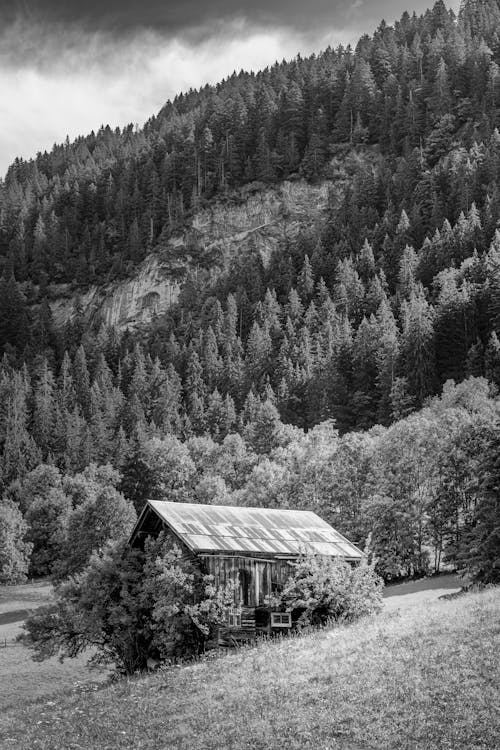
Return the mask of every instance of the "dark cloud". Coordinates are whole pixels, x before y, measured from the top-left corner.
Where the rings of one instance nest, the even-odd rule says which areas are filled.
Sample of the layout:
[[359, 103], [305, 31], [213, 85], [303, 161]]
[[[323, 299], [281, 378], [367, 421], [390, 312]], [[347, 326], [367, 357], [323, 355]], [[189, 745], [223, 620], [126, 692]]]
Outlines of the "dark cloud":
[[[245, 19], [255, 25], [272, 25], [291, 28], [305, 32], [326, 24], [337, 29], [359, 27], [364, 29], [384, 18], [390, 22], [399, 17], [406, 4], [400, 0], [311, 0], [253, 0], [245, 2], [241, 0], [16, 0], [2, 0], [0, 7], [3, 13], [4, 22], [20, 16], [26, 19], [76, 24], [91, 30], [105, 30], [121, 33], [125, 33], [142, 28], [153, 28], [173, 35], [209, 32], [210, 25], [237, 19]], [[407, 0], [419, 12], [429, 4], [428, 0]]]
[[[209, 41], [223, 47], [236, 38], [244, 38], [259, 31], [280, 33], [300, 39], [296, 52], [337, 44], [340, 40], [354, 43], [360, 34], [372, 31], [384, 17], [389, 23], [401, 16], [406, 0], [382, 0], [375, 2], [368, 0], [254, 0], [247, 2], [240, 0], [0, 0], [0, 65], [15, 69], [32, 68], [43, 70], [80, 68], [84, 57], [89, 64], [114, 67], [118, 51], [133, 50], [138, 37], [150, 34], [167, 44], [173, 40], [181, 40], [193, 46]], [[418, 12], [425, 9], [429, 0], [409, 0]]]

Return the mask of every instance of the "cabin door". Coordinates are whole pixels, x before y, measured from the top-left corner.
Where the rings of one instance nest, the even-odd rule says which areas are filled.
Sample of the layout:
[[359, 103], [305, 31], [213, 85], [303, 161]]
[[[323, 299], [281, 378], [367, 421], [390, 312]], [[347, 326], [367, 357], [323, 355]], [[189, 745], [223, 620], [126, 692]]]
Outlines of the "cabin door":
[[240, 603], [244, 606], [250, 606], [251, 586], [252, 578], [251, 573], [247, 569], [241, 568], [239, 571], [239, 597]]

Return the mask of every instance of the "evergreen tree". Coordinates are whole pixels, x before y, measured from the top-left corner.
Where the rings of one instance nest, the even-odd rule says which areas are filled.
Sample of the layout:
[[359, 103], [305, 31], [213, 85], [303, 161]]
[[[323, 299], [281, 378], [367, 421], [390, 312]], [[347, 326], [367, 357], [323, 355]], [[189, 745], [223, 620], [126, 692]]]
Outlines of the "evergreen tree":
[[87, 360], [84, 348], [81, 344], [76, 351], [73, 366], [73, 380], [77, 401], [83, 415], [88, 417], [90, 402], [90, 378], [87, 365]]
[[434, 324], [432, 310], [421, 293], [416, 296], [412, 296], [404, 311], [401, 356], [402, 354], [404, 372], [408, 382], [411, 394], [415, 397], [418, 404], [422, 404], [424, 399], [435, 392], [436, 384], [436, 361]]
[[48, 366], [47, 360], [44, 358], [41, 365], [37, 380], [35, 384], [33, 397], [34, 401], [32, 434], [34, 439], [41, 451], [44, 461], [52, 451], [54, 445], [54, 441], [56, 428], [56, 411], [55, 380], [52, 372]]
[[252, 447], [258, 454], [268, 454], [275, 447], [277, 447], [282, 426], [278, 411], [271, 401], [268, 400], [257, 406], [255, 416], [253, 420], [249, 422], [246, 431]]
[[311, 264], [306, 253], [302, 269], [297, 281], [297, 290], [303, 303], [305, 304], [311, 300], [314, 290], [314, 276]]

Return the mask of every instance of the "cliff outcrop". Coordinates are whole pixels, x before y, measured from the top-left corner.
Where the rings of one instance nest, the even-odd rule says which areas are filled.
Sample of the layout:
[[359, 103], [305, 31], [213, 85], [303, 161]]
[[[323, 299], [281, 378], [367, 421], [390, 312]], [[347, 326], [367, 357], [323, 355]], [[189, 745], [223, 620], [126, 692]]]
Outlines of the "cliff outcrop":
[[[324, 182], [318, 185], [310, 185], [303, 181], [283, 183], [275, 188], [248, 190], [236, 200], [218, 201], [194, 213], [189, 230], [172, 237], [165, 243], [157, 247], [135, 270], [134, 275], [123, 281], [90, 286], [80, 297], [85, 316], [89, 321], [97, 319], [108, 325], [123, 329], [148, 324], [156, 316], [163, 314], [177, 301], [184, 279], [200, 262], [208, 264], [211, 278], [226, 273], [235, 257], [251, 250], [260, 252], [264, 265], [268, 264], [274, 251], [296, 236], [301, 228], [312, 225], [326, 209], [331, 182]], [[52, 309], [56, 325], [64, 324], [72, 316], [74, 309], [74, 297], [61, 297], [53, 299]]]

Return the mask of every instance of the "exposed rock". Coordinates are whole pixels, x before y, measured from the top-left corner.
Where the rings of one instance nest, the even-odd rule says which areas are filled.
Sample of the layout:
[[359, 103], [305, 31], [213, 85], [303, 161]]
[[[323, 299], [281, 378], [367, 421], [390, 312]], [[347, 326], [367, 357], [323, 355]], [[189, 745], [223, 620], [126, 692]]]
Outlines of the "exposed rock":
[[[84, 314], [89, 320], [97, 317], [107, 325], [122, 328], [131, 327], [150, 322], [154, 316], [167, 310], [177, 300], [180, 290], [180, 284], [168, 277], [168, 271], [164, 268], [158, 255], [149, 255], [137, 269], [133, 278], [118, 283], [92, 287], [80, 297]], [[61, 325], [71, 318], [74, 310], [74, 299], [60, 299], [53, 302], [52, 311], [56, 325]]]
[[234, 205], [218, 202], [209, 208], [199, 212], [194, 216], [193, 227], [204, 239], [206, 248], [219, 247], [222, 251], [227, 263], [251, 241], [261, 253], [264, 264], [268, 263], [272, 253], [280, 243], [296, 236], [300, 226], [311, 224], [326, 207], [330, 184], [325, 182], [319, 185], [311, 185], [302, 182], [284, 182], [278, 189], [262, 191], [250, 196], [239, 205]]
[[[265, 266], [269, 261], [273, 252], [288, 239], [295, 237], [300, 228], [314, 223], [326, 207], [331, 183], [325, 182], [319, 185], [310, 185], [302, 181], [282, 183], [278, 188], [261, 190], [241, 198], [240, 202], [218, 201], [194, 214], [190, 232], [174, 237], [148, 257], [137, 268], [133, 278], [112, 284], [94, 285], [81, 295], [83, 309], [88, 319], [98, 319], [107, 324], [122, 329], [149, 323], [156, 316], [166, 312], [178, 299], [184, 277], [190, 268], [195, 268], [200, 259], [193, 258], [191, 244], [194, 238], [205, 259], [209, 259], [212, 278], [227, 271], [233, 258], [251, 249], [259, 251]], [[55, 323], [60, 326], [72, 317], [75, 299], [61, 297], [53, 300], [52, 307]]]

